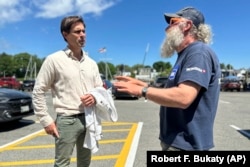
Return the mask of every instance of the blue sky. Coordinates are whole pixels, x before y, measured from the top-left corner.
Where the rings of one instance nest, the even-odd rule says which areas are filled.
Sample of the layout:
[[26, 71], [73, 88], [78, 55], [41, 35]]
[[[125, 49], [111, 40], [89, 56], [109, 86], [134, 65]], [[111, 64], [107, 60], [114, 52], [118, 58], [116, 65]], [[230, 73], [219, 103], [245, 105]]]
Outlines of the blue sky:
[[[174, 63], [176, 56], [169, 59], [164, 59], [160, 57], [160, 46], [165, 36], [164, 30], [167, 25], [164, 19], [164, 13], [175, 12], [186, 6], [192, 6], [197, 8], [202, 11], [205, 16], [205, 22], [211, 25], [214, 35], [212, 47], [218, 55], [221, 63], [233, 65], [234, 69], [245, 68], [250, 68], [250, 37], [249, 0], [148, 0], [0, 0], [0, 53], [4, 52], [12, 55], [24, 52], [43, 58], [49, 54], [58, 50], [63, 49], [66, 45], [59, 31], [60, 22], [63, 17], [69, 15], [82, 15], [87, 25], [87, 39], [85, 49], [94, 60], [98, 61], [107, 61], [115, 65], [122, 64], [130, 65], [143, 64], [144, 54], [146, 56], [144, 65], [151, 65], [157, 61], [162, 61]], [[102, 54], [97, 51], [103, 47], [107, 47], [107, 52]], [[147, 54], [145, 52], [148, 44], [149, 46]]]

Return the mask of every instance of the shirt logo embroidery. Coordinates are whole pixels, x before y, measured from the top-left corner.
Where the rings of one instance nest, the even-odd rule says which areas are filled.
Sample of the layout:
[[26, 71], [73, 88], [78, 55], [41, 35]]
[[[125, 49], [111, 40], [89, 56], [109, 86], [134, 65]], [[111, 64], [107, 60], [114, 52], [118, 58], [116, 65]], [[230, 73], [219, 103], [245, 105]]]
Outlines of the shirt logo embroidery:
[[186, 71], [198, 71], [202, 73], [206, 73], [206, 71], [207, 70], [196, 67], [192, 67], [190, 68], [186, 68]]
[[173, 80], [175, 77], [179, 67], [177, 64], [173, 69], [169, 77], [169, 80]]

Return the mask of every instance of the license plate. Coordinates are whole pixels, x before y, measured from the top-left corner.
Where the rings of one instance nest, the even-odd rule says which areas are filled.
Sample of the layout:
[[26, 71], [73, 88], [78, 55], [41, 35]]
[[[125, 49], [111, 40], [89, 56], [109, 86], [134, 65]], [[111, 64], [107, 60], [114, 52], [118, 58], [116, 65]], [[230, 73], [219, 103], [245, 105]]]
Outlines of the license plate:
[[21, 113], [28, 112], [29, 110], [29, 106], [27, 105], [25, 106], [21, 106]]

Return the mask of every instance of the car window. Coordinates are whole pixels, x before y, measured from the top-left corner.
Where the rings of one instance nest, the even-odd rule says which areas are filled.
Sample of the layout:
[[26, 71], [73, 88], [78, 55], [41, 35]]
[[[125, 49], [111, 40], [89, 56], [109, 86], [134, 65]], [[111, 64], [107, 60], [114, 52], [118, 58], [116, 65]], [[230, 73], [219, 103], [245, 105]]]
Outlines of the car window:
[[106, 84], [108, 87], [108, 88], [112, 87], [112, 83], [110, 81], [106, 80], [105, 79]]

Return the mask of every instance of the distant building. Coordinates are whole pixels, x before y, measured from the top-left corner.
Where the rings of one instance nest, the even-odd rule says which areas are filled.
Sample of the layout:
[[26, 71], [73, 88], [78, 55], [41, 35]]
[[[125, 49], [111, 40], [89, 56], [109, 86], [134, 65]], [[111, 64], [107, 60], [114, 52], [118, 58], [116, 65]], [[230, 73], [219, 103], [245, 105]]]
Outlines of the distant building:
[[159, 73], [155, 71], [157, 70], [150, 68], [142, 68], [140, 69], [139, 70], [139, 74], [134, 77], [137, 79], [142, 80], [147, 82], [151, 82], [156, 78]]

